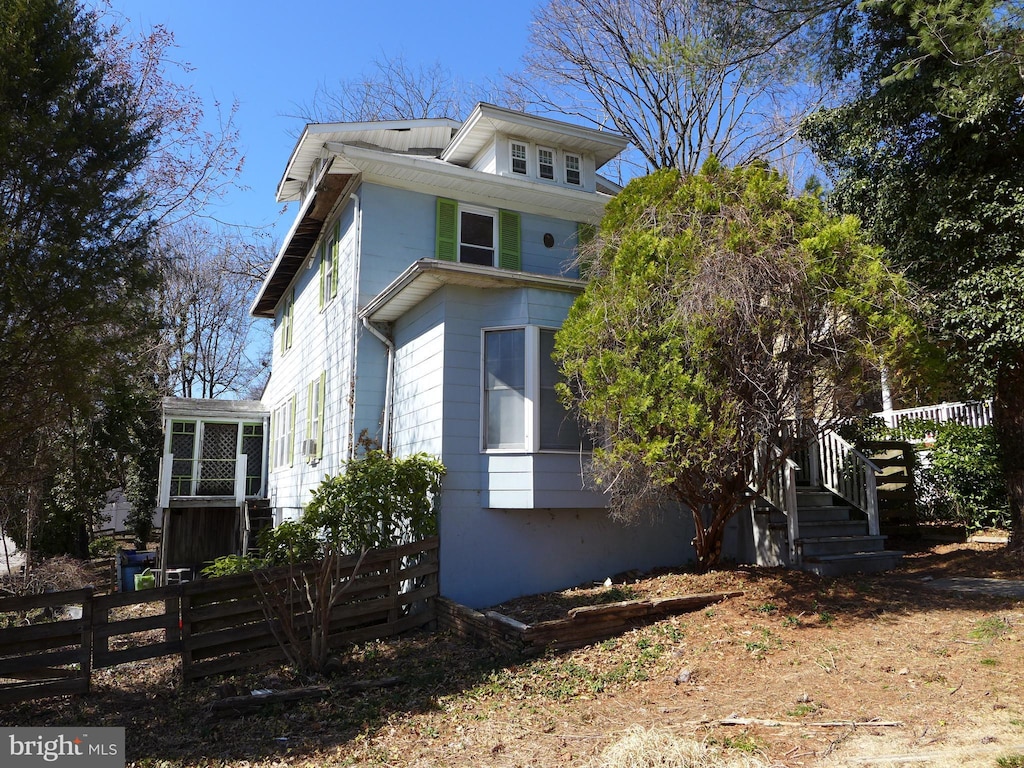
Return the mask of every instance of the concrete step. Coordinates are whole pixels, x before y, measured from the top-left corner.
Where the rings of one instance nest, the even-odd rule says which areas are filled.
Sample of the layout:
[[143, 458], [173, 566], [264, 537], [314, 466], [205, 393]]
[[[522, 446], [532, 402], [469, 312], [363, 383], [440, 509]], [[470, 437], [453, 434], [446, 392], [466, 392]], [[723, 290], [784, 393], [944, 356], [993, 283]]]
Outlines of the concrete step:
[[862, 552], [840, 555], [822, 555], [804, 558], [801, 565], [802, 570], [813, 572], [820, 576], [830, 577], [856, 573], [875, 573], [895, 569], [900, 563], [905, 552], [895, 550], [884, 550], [876, 552]]
[[844, 537], [851, 536], [863, 536], [868, 534], [868, 526], [865, 520], [836, 520], [815, 522], [806, 520], [802, 515], [799, 520], [799, 535], [801, 539], [806, 538]]
[[855, 553], [878, 552], [885, 550], [886, 536], [853, 535], [854, 536], [802, 537], [798, 542], [804, 557], [815, 557], [825, 555], [839, 555]]

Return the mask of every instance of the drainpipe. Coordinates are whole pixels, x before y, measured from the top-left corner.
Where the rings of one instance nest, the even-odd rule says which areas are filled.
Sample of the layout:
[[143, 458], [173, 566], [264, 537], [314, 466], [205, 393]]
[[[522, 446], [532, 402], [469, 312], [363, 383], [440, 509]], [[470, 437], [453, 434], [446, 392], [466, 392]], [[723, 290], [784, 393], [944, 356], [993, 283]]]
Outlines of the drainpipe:
[[[357, 370], [358, 326], [353, 321], [350, 342], [349, 391], [347, 400], [349, 404], [347, 444], [345, 448], [347, 461], [351, 461], [354, 457], [356, 439], [355, 430], [355, 391]], [[361, 250], [362, 216], [361, 199], [358, 193], [353, 192], [350, 197], [354, 202], [354, 224], [356, 229], [355, 240], [352, 290], [351, 294], [352, 308], [352, 316], [354, 321], [359, 309]]]
[[385, 386], [385, 398], [383, 414], [382, 435], [381, 447], [387, 454], [391, 454], [390, 433], [394, 385], [394, 372], [395, 346], [394, 342], [373, 325], [368, 318], [362, 317], [362, 323], [366, 329], [386, 346], [388, 358]]

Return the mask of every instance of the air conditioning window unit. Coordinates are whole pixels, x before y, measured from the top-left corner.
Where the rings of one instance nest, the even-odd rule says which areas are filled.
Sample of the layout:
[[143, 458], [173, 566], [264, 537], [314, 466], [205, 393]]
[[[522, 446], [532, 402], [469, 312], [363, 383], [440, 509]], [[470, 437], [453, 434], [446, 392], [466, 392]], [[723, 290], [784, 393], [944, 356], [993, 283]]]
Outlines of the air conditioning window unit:
[[315, 457], [317, 454], [317, 441], [314, 439], [307, 439], [302, 441], [301, 446], [301, 454], [306, 457]]

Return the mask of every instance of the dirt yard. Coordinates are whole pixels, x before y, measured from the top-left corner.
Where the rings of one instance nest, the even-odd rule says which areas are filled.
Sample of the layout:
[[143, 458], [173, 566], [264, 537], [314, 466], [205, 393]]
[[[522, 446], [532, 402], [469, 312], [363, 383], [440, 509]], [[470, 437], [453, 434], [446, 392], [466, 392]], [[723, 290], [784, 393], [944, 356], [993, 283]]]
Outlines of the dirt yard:
[[[330, 680], [298, 680], [285, 668], [180, 689], [173, 662], [131, 664], [99, 672], [90, 696], [20, 705], [4, 711], [4, 725], [126, 725], [129, 765], [151, 768], [311, 766], [492, 766], [496, 768], [573, 766], [678, 765], [682, 762], [616, 762], [606, 750], [640, 727], [656, 733], [697, 740], [762, 766], [1024, 766], [1024, 599], [935, 590], [930, 585], [937, 579], [958, 576], [1024, 579], [1024, 566], [996, 545], [940, 545], [910, 553], [900, 571], [882, 575], [823, 579], [800, 573], [739, 568], [700, 576], [686, 573], [630, 574], [608, 587], [601, 585], [511, 602], [499, 610], [527, 622], [556, 617], [573, 606], [627, 599], [741, 589], [745, 594], [697, 612], [668, 618], [579, 650], [527, 661], [504, 659], [439, 632], [360, 646], [346, 656], [344, 673]], [[397, 687], [265, 707], [253, 715], [226, 714], [211, 709], [223, 693], [264, 688], [279, 690], [325, 682], [339, 689], [349, 681], [401, 676]]]

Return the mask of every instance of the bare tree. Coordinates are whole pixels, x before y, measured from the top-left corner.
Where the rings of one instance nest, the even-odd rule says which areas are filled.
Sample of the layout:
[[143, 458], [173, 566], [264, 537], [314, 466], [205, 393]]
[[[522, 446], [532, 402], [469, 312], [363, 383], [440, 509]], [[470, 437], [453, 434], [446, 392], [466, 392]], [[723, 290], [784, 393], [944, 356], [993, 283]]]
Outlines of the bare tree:
[[164, 228], [157, 237], [154, 245], [164, 269], [164, 284], [160, 299], [163, 321], [161, 365], [167, 391], [181, 396], [211, 398], [229, 394], [243, 396], [251, 394], [253, 384], [263, 377], [269, 355], [266, 335], [258, 333], [257, 321], [247, 314], [259, 281], [259, 273], [251, 274], [252, 262], [244, 245], [230, 235], [212, 230], [194, 221]]
[[757, 3], [752, 0], [552, 0], [535, 12], [524, 71], [512, 79], [537, 109], [573, 115], [587, 122], [614, 129], [628, 137], [649, 169], [672, 167], [692, 173], [712, 154], [731, 165], [757, 158], [777, 158], [787, 150], [801, 118], [821, 100], [822, 92], [816, 85], [815, 50], [837, 30], [833, 19], [851, 3], [812, 0]]

